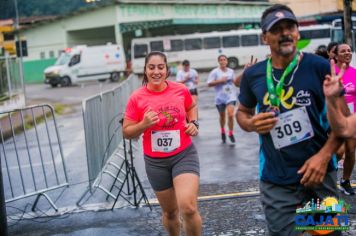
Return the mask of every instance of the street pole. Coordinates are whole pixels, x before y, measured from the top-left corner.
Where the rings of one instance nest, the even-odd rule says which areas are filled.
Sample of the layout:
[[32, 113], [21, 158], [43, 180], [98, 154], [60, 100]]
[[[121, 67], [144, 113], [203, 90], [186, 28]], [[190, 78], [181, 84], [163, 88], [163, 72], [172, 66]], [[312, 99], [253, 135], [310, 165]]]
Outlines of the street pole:
[[352, 0], [344, 0], [344, 15], [343, 13], [344, 19], [344, 35], [345, 43], [349, 44], [350, 45], [355, 49], [352, 38], [352, 23], [351, 19], [352, 9], [351, 4]]
[[2, 174], [1, 169], [2, 171], [1, 164], [1, 160], [0, 162], [0, 235], [5, 236], [9, 235], [8, 234], [7, 227], [7, 218], [5, 201], [3, 183]]
[[19, 16], [17, 0], [14, 0], [15, 12], [15, 26], [17, 38], [18, 43], [19, 47], [19, 74], [21, 82], [21, 84], [24, 96], [25, 104], [26, 106], [26, 92], [24, 79], [23, 66], [23, 55], [22, 46], [19, 27]]

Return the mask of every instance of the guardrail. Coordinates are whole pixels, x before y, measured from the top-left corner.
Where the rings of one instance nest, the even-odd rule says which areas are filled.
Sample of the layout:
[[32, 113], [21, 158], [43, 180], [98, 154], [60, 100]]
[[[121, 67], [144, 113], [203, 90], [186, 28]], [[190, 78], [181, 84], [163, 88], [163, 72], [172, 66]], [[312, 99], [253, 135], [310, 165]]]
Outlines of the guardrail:
[[84, 100], [82, 104], [85, 136], [89, 181], [89, 188], [91, 192], [92, 190], [94, 182], [103, 169], [108, 159], [115, 151], [122, 140], [122, 128], [120, 122], [122, 119], [126, 104], [129, 97], [132, 92], [141, 85], [141, 82], [136, 75], [132, 74], [128, 78], [117, 87]]
[[10, 202], [32, 196], [37, 196], [32, 208], [34, 211], [40, 197], [44, 196], [56, 211], [57, 208], [46, 192], [56, 189], [68, 186], [68, 180], [63, 155], [62, 146], [55, 117], [54, 110], [50, 105], [45, 104], [43, 105], [37, 105], [0, 113], [0, 130], [1, 142], [0, 153], [2, 165], [1, 171], [3, 176], [5, 193], [5, 202]]

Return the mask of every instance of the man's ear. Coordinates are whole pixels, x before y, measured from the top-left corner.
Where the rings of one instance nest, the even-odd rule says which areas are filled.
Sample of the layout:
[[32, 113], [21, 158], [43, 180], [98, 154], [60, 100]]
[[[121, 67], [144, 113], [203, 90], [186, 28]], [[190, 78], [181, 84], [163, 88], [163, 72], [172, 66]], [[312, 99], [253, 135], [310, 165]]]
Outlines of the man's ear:
[[266, 33], [262, 33], [262, 40], [263, 44], [268, 45], [267, 38], [266, 37]]

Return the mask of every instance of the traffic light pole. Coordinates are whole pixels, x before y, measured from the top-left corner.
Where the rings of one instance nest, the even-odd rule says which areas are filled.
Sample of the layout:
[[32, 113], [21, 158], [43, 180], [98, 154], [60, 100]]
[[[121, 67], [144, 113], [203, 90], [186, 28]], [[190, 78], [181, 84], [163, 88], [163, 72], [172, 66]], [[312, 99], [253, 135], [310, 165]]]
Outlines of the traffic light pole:
[[17, 39], [19, 46], [19, 74], [23, 91], [25, 102], [26, 105], [26, 93], [23, 69], [23, 52], [20, 34], [19, 25], [19, 16], [17, 0], [14, 0], [15, 14], [15, 24]]
[[5, 201], [3, 185], [3, 182], [1, 170], [1, 160], [0, 163], [0, 235], [6, 236], [8, 235], [7, 228], [7, 218]]

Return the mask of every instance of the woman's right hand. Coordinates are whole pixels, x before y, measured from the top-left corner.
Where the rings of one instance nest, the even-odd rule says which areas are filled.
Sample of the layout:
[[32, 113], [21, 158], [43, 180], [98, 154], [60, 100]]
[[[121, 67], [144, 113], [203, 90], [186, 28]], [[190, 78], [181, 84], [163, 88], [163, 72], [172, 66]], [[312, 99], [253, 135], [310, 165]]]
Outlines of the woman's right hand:
[[160, 119], [159, 118], [157, 112], [154, 111], [150, 108], [144, 113], [143, 124], [145, 127], [146, 128], [150, 127], [158, 123]]

